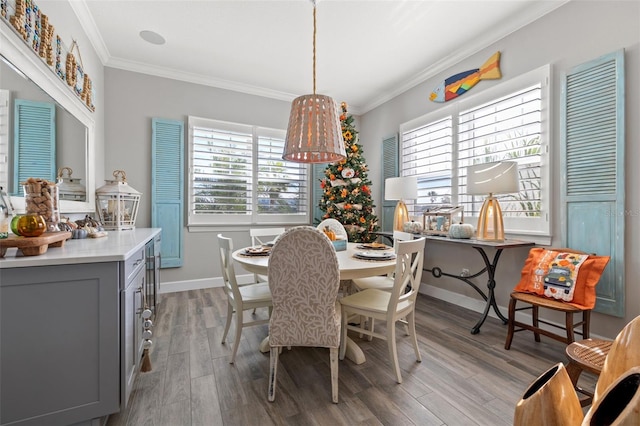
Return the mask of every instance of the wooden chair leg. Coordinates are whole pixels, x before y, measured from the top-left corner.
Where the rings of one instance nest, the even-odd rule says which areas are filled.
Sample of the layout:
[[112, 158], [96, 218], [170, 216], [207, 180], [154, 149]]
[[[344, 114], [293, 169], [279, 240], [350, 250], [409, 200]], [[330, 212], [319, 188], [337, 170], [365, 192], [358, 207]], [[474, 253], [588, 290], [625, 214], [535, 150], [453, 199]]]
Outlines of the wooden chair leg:
[[338, 403], [338, 356], [339, 348], [330, 348], [330, 358], [331, 374], [332, 396], [332, 403]]
[[275, 399], [275, 394], [277, 375], [277, 370], [279, 354], [281, 347], [271, 347], [270, 352], [270, 366], [268, 396], [268, 400], [272, 403]]
[[572, 343], [575, 341], [574, 334], [574, 324], [573, 319], [574, 315], [573, 313], [567, 312], [565, 316], [565, 325], [567, 337], [567, 342], [566, 340], [567, 345]]
[[[538, 306], [533, 305], [532, 308], [532, 323], [536, 330], [539, 328], [539, 311]], [[540, 334], [536, 331], [534, 331], [534, 337], [536, 342], [540, 342]]]
[[583, 339], [587, 339], [590, 338], [590, 318], [591, 310], [586, 310], [584, 311], [583, 312], [583, 326], [582, 324]]
[[339, 359], [342, 360], [344, 359], [346, 352], [347, 333], [348, 319], [348, 313], [343, 306], [341, 314], [341, 337], [340, 344]]
[[390, 359], [392, 363], [392, 367], [397, 379], [397, 383], [402, 383], [402, 379], [401, 372], [398, 359], [396, 343], [396, 335], [395, 331], [396, 325], [395, 323], [387, 323], [387, 332], [386, 334]]
[[237, 351], [240, 342], [243, 326], [243, 310], [236, 310], [236, 329], [234, 345], [231, 359], [230, 363], [234, 365]]
[[232, 317], [234, 310], [230, 303], [228, 303], [227, 315], [225, 327], [221, 343], [224, 344], [229, 330], [232, 319]]
[[505, 350], [509, 350], [511, 345], [514, 334], [514, 329], [515, 327], [514, 323], [515, 319], [515, 310], [517, 301], [511, 297], [509, 304], [508, 311], [508, 331], [505, 343]]

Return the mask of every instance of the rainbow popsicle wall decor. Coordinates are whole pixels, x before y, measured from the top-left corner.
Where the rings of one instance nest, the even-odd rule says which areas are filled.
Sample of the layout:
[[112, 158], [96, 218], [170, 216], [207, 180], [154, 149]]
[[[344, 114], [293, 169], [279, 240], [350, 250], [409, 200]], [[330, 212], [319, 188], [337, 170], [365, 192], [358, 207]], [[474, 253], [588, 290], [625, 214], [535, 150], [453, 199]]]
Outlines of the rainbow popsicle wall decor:
[[480, 68], [470, 70], [456, 74], [446, 79], [436, 87], [429, 97], [430, 100], [436, 102], [445, 102], [455, 98], [465, 93], [477, 84], [480, 80], [501, 79], [501, 72], [499, 66], [500, 54], [499, 50], [487, 60]]

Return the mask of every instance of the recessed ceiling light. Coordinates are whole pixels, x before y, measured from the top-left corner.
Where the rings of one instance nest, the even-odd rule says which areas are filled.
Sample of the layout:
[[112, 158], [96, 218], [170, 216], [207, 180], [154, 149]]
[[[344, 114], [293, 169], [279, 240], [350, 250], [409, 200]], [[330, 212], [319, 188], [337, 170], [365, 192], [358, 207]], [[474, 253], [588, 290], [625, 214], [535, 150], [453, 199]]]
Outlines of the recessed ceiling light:
[[159, 34], [153, 31], [148, 30], [144, 30], [139, 33], [139, 34], [142, 39], [150, 43], [157, 45], [161, 45], [165, 44], [165, 39]]

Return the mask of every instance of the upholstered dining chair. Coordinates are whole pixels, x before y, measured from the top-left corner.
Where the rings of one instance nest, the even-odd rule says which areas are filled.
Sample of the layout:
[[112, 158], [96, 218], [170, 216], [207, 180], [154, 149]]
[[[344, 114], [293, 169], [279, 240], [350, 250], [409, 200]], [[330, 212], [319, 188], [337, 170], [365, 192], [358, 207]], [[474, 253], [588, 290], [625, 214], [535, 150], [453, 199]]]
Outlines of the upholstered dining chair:
[[236, 317], [235, 334], [234, 344], [230, 363], [235, 363], [235, 359], [240, 340], [243, 327], [256, 325], [265, 324], [269, 321], [268, 319], [245, 321], [243, 312], [247, 310], [251, 310], [264, 307], [271, 310], [272, 302], [271, 294], [267, 283], [256, 283], [239, 286], [236, 277], [232, 257], [233, 245], [231, 239], [219, 234], [217, 236], [219, 245], [221, 269], [224, 283], [224, 291], [227, 298], [227, 317], [224, 332], [222, 338], [222, 344], [225, 344], [226, 339], [234, 312]]
[[269, 325], [270, 367], [268, 401], [275, 401], [279, 355], [281, 348], [299, 346], [329, 348], [331, 376], [332, 402], [338, 403], [338, 351], [340, 343], [340, 310], [337, 298], [340, 282], [339, 262], [335, 251], [328, 237], [315, 228], [308, 226], [290, 228], [278, 238], [270, 254], [268, 274], [268, 281], [273, 300], [273, 310]]
[[[424, 258], [425, 237], [410, 241], [396, 241], [396, 247], [397, 262], [394, 275], [394, 285], [391, 292], [373, 288], [366, 289], [340, 299], [342, 310], [342, 335], [340, 351], [340, 359], [344, 359], [346, 351], [347, 331], [350, 330], [387, 341], [390, 359], [398, 383], [403, 383], [397, 355], [395, 330], [396, 322], [406, 318], [417, 361], [421, 363], [421, 356], [419, 351], [415, 329], [415, 305], [420, 285]], [[370, 329], [349, 325], [347, 320], [352, 315], [361, 315], [360, 323], [364, 324], [362, 318], [369, 318]], [[386, 321], [386, 334], [376, 333], [373, 327], [373, 320], [381, 320]]]
[[[394, 281], [394, 270], [388, 274], [383, 276], [377, 276], [358, 278], [352, 280], [352, 283], [355, 289], [359, 291], [369, 288], [375, 288], [387, 291], [391, 291], [393, 289]], [[407, 241], [413, 239], [413, 235], [410, 233], [399, 231], [394, 231], [393, 234], [394, 248], [397, 253], [397, 241]]]
[[[252, 246], [256, 246], [263, 245], [270, 243], [276, 238], [280, 235], [285, 232], [285, 227], [276, 227], [274, 228], [250, 228], [249, 231]], [[267, 277], [263, 275], [258, 274], [254, 274], [254, 282], [267, 282]]]

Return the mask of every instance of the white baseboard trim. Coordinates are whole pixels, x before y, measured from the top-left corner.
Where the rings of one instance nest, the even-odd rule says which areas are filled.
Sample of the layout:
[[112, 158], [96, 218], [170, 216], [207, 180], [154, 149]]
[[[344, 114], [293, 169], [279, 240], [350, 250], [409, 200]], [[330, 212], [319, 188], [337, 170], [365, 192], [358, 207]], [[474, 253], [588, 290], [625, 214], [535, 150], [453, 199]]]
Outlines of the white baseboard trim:
[[[212, 278], [192, 280], [185, 281], [163, 282], [160, 283], [160, 294], [192, 290], [197, 290], [207, 288], [221, 287], [224, 285], [222, 277], [212, 277]], [[236, 277], [239, 284], [246, 284], [252, 282], [254, 278], [254, 274], [247, 274], [243, 275], [237, 275]]]

